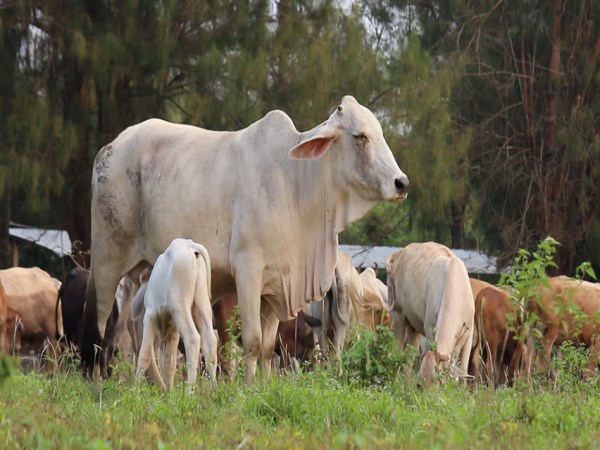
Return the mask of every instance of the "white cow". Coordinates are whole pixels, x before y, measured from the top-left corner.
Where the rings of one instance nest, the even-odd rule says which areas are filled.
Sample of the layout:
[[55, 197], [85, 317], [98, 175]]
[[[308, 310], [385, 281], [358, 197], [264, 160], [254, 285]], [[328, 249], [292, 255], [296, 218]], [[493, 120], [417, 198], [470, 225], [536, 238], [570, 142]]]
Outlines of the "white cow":
[[410, 244], [402, 250], [391, 255], [386, 262], [386, 268], [388, 272], [388, 292], [391, 303], [391, 312], [394, 332], [403, 349], [407, 344], [418, 345], [419, 334], [426, 337], [429, 350], [424, 353], [419, 373], [420, 377], [427, 382], [433, 381], [438, 370], [449, 368], [459, 353], [462, 372], [466, 376], [473, 337], [474, 301], [467, 271], [463, 262], [448, 248], [440, 244], [429, 242]]
[[346, 335], [355, 318], [353, 316], [353, 305], [359, 302], [363, 294], [362, 286], [358, 272], [353, 266], [351, 257], [346, 253], [338, 252], [335, 270], [335, 277], [330, 290], [322, 301], [310, 303], [310, 314], [320, 320], [321, 326], [314, 327], [315, 336], [324, 356], [329, 356], [332, 342], [336, 358], [339, 360], [344, 344]]
[[[201, 346], [205, 360], [207, 372], [213, 386], [216, 382], [217, 344], [212, 325], [212, 312], [210, 300], [211, 268], [208, 252], [203, 246], [188, 239], [176, 238], [157, 259], [147, 284], [143, 304], [145, 308], [143, 323], [143, 337], [136, 370], [136, 380], [143, 376], [150, 365], [154, 366], [153, 371], [157, 372], [154, 350], [155, 339], [159, 337], [166, 342], [164, 361], [168, 389], [172, 388], [176, 366], [176, 360], [180, 334], [183, 341], [188, 364], [187, 381], [189, 391], [194, 389]], [[135, 304], [134, 318], [140, 314], [140, 306]], [[158, 373], [158, 382], [164, 389], [165, 385]]]
[[152, 119], [128, 128], [97, 154], [93, 167], [91, 213], [91, 274], [86, 303], [86, 335], [82, 362], [89, 375], [95, 363], [94, 344], [101, 345], [118, 280], [127, 273], [134, 281], [144, 267], [153, 263], [175, 237], [187, 237], [204, 244], [211, 255], [213, 298], [237, 291], [246, 359], [246, 380], [249, 384], [255, 380], [256, 364], [260, 352], [263, 368], [267, 369], [273, 351], [278, 321], [292, 319], [306, 302], [321, 299], [331, 286], [337, 251], [337, 236], [348, 224], [361, 217], [380, 200], [403, 200], [407, 195], [408, 179], [398, 166], [374, 114], [347, 95], [336, 110], [325, 122], [306, 132], [297, 131], [291, 119], [281, 111], [273, 111], [243, 130], [231, 132], [219, 132]]

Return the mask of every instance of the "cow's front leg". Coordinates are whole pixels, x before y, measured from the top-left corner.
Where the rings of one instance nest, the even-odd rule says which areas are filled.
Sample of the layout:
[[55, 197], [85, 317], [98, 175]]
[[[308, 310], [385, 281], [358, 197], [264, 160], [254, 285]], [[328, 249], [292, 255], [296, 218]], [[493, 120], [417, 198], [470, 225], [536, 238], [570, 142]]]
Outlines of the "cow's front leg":
[[[260, 316], [261, 300], [261, 286], [260, 273], [247, 271], [239, 268], [235, 275], [238, 300], [238, 305], [241, 323], [242, 341], [244, 352], [244, 357], [246, 362], [245, 379], [246, 384], [251, 386], [255, 381], [257, 360], [262, 341], [261, 320]], [[251, 267], [251, 263], [240, 265], [244, 268]]]
[[271, 362], [276, 342], [276, 338], [279, 320], [270, 304], [264, 299], [261, 304], [261, 319], [262, 341], [260, 352], [261, 366], [263, 378], [266, 379], [270, 372], [271, 366]]

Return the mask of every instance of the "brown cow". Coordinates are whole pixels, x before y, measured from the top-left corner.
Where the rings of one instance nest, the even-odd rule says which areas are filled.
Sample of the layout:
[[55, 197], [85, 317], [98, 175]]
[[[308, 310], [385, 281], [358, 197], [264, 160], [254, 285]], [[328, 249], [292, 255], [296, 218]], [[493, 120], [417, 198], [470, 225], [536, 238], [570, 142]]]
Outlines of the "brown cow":
[[473, 355], [473, 374], [476, 379], [480, 379], [480, 370], [479, 353], [482, 352], [488, 381], [496, 386], [507, 383], [511, 386], [525, 352], [525, 344], [515, 339], [515, 332], [507, 326], [508, 315], [513, 315], [516, 319], [517, 309], [506, 291], [494, 286], [488, 286], [480, 290], [475, 299], [475, 320], [478, 333], [478, 342]]
[[[473, 325], [474, 326], [473, 333], [473, 337], [471, 353], [469, 361], [469, 368], [468, 373], [473, 376], [475, 372], [474, 364], [480, 364], [479, 356], [479, 352], [480, 348], [479, 343], [479, 334], [477, 328], [477, 321], [475, 318]], [[473, 292], [473, 299], [475, 300], [479, 292], [484, 288], [493, 285], [485, 281], [470, 277], [469, 280], [472, 292]], [[474, 360], [477, 359], [477, 362]]]
[[583, 344], [590, 348], [590, 355], [586, 371], [592, 373], [598, 365], [600, 346], [600, 340], [597, 336], [600, 332], [600, 284], [577, 280], [562, 276], [550, 278], [547, 286], [540, 285], [538, 289], [539, 295], [528, 302], [530, 310], [537, 314], [543, 327], [543, 337], [544, 351], [540, 363], [540, 367], [545, 370], [550, 359], [553, 345], [559, 346], [564, 342], [571, 342], [576, 345]]
[[[299, 312], [296, 319], [280, 322], [278, 328], [274, 352], [280, 359], [280, 368], [287, 368], [291, 366], [293, 359], [302, 362], [311, 360], [315, 347], [315, 342], [313, 328], [321, 325], [320, 320], [308, 314], [306, 309]], [[231, 373], [233, 361], [227, 361], [223, 352], [227, 345], [242, 345], [238, 338], [238, 343], [231, 343], [231, 335], [240, 336], [239, 321], [239, 315], [236, 315], [235, 308], [237, 304], [237, 295], [231, 294], [220, 298], [213, 306], [213, 324], [219, 336], [218, 357], [219, 364], [224, 374]]]

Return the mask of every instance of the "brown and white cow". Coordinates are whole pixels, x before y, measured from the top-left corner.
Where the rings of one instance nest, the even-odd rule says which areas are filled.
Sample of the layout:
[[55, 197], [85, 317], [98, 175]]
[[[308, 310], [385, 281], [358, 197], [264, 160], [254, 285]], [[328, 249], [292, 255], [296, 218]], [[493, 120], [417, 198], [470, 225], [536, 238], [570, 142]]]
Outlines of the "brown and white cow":
[[528, 302], [528, 307], [538, 315], [543, 331], [542, 340], [544, 352], [539, 363], [542, 370], [546, 370], [549, 363], [553, 345], [559, 347], [562, 343], [568, 341], [576, 345], [583, 344], [590, 348], [590, 355], [586, 370], [589, 375], [598, 367], [600, 352], [600, 284], [577, 280], [564, 276], [549, 278], [547, 287], [542, 284], [538, 286], [536, 294]]
[[[506, 291], [498, 287], [488, 286], [480, 290], [475, 300], [475, 320], [478, 333], [477, 345], [472, 355], [473, 361], [473, 374], [478, 381], [481, 376], [479, 358], [479, 353], [482, 352], [488, 382], [496, 386], [507, 383], [511, 385], [526, 353], [526, 347], [524, 343], [516, 339], [515, 330], [519, 327], [518, 310]], [[509, 320], [512, 320], [512, 326], [510, 326]]]
[[467, 271], [463, 262], [448, 248], [438, 243], [429, 242], [409, 244], [402, 250], [391, 255], [386, 262], [388, 274], [388, 295], [390, 296], [392, 320], [394, 332], [402, 348], [408, 344], [417, 345], [421, 334], [426, 337], [428, 349], [423, 355], [419, 375], [426, 383], [433, 382], [439, 370], [450, 368], [460, 354], [461, 373], [466, 375], [473, 338], [474, 302]]
[[93, 166], [91, 210], [91, 273], [86, 302], [86, 339], [82, 361], [89, 375], [95, 362], [94, 344], [101, 344], [118, 282], [127, 273], [134, 281], [144, 267], [152, 264], [174, 238], [183, 236], [204, 244], [211, 255], [214, 300], [230, 292], [237, 292], [246, 360], [246, 382], [254, 381], [259, 352], [265, 369], [269, 368], [279, 320], [291, 320], [306, 303], [323, 298], [331, 286], [337, 253], [338, 235], [347, 225], [360, 218], [380, 200], [400, 201], [406, 197], [409, 181], [397, 164], [374, 114], [348, 95], [326, 121], [305, 132], [298, 132], [289, 116], [281, 111], [274, 111], [242, 130], [230, 132], [214, 131], [152, 119], [126, 129], [113, 142], [100, 149]]

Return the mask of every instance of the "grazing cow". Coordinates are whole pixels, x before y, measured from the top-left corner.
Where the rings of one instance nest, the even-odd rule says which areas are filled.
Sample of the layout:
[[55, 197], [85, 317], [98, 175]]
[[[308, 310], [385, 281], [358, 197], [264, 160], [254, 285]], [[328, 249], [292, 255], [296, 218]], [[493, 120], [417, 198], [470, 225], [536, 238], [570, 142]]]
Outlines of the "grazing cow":
[[[85, 295], [89, 274], [87, 270], [80, 267], [74, 267], [67, 275], [64, 282], [60, 286], [56, 300], [56, 307], [55, 305], [57, 330], [61, 328], [61, 321], [60, 317], [62, 316], [62, 327], [64, 339], [67, 345], [76, 351], [80, 350], [83, 331], [83, 315], [84, 311]], [[117, 321], [119, 317], [119, 310], [116, 302], [113, 302], [111, 313], [109, 320], [111, 326], [107, 328], [108, 332], [106, 338], [109, 358], [113, 356], [117, 350], [115, 343], [115, 327], [113, 326]], [[61, 337], [57, 332], [57, 340]]]
[[590, 355], [586, 370], [586, 375], [592, 373], [598, 366], [600, 347], [600, 323], [598, 319], [600, 315], [600, 284], [577, 280], [565, 276], [551, 277], [547, 286], [541, 284], [537, 289], [537, 294], [527, 302], [530, 310], [536, 313], [543, 327], [542, 341], [544, 345], [544, 351], [540, 363], [543, 370], [547, 368], [553, 345], [558, 347], [565, 341], [571, 342], [576, 345], [583, 344], [590, 348]]
[[494, 286], [488, 286], [480, 290], [475, 300], [475, 321], [478, 334], [477, 345], [472, 353], [473, 365], [473, 374], [476, 379], [480, 379], [480, 372], [479, 353], [482, 352], [488, 381], [496, 386], [506, 384], [511, 385], [518, 370], [525, 353], [525, 344], [515, 339], [515, 330], [510, 330], [507, 324], [508, 318], [513, 315], [515, 327], [518, 322], [517, 309], [506, 291]]
[[338, 251], [332, 286], [323, 300], [319, 302], [310, 303], [310, 313], [321, 322], [321, 326], [314, 327], [317, 339], [324, 356], [329, 356], [331, 344], [333, 344], [334, 354], [339, 360], [344, 344], [346, 335], [349, 328], [357, 319], [353, 305], [358, 304], [363, 295], [362, 284], [358, 273], [354, 267], [350, 255]]
[[479, 292], [483, 289], [487, 287], [493, 287], [493, 285], [492, 284], [485, 281], [473, 278], [469, 278], [469, 280], [473, 295], [473, 297], [475, 300]]
[[[211, 289], [211, 268], [209, 254], [203, 246], [188, 239], [176, 238], [157, 259], [149, 278], [144, 296], [144, 321], [143, 335], [136, 372], [136, 379], [140, 378], [151, 364], [156, 365], [154, 350], [155, 338], [159, 337], [166, 342], [164, 358], [168, 389], [172, 388], [176, 366], [176, 360], [180, 334], [183, 341], [189, 368], [187, 380], [189, 391], [193, 390], [196, 378], [201, 347], [205, 359], [206, 369], [213, 387], [216, 383], [217, 340], [213, 332], [210, 296]], [[140, 307], [134, 303], [134, 318], [140, 315]], [[165, 385], [159, 374], [159, 385], [165, 389]]]
[[308, 308], [299, 312], [296, 318], [289, 321], [284, 321], [280, 322], [277, 333], [275, 352], [281, 359], [280, 368], [286, 368], [292, 367], [295, 361], [301, 363], [312, 360], [315, 348], [315, 334], [313, 329], [321, 325], [320, 320], [308, 314]]
[[[469, 374], [473, 375], [476, 370], [479, 374], [480, 355], [479, 335], [477, 327], [477, 321], [475, 318], [474, 322], [473, 337], [472, 345], [471, 356], [469, 360]], [[489, 286], [493, 286], [493, 285], [485, 281], [474, 278], [469, 278], [474, 300], [477, 296], [481, 289]], [[475, 369], [474, 364], [479, 364]]]
[[58, 317], [59, 304], [62, 315], [62, 320], [64, 336], [67, 345], [77, 348], [80, 347], [83, 327], [83, 314], [85, 299], [85, 291], [87, 286], [88, 276], [88, 271], [80, 267], [76, 267], [69, 272], [65, 280], [61, 285], [58, 294], [56, 308]]
[[389, 313], [388, 292], [387, 285], [377, 278], [374, 269], [369, 267], [360, 273], [360, 278], [363, 288], [362, 317], [361, 321], [375, 331], [377, 325], [382, 325], [386, 327], [391, 327], [391, 321]]
[[368, 288], [380, 296], [381, 300], [384, 304], [388, 305], [388, 290], [386, 284], [378, 278], [373, 268], [369, 267], [360, 273], [360, 279], [364, 289], [364, 287]]
[[411, 244], [390, 256], [386, 262], [388, 274], [388, 291], [391, 301], [391, 313], [394, 332], [402, 348], [409, 344], [417, 346], [420, 334], [426, 337], [429, 350], [423, 354], [419, 375], [426, 383], [433, 382], [438, 370], [449, 368], [456, 354], [460, 354], [462, 372], [466, 375], [472, 343], [474, 312], [474, 302], [465, 265], [451, 250], [440, 244], [430, 242]]
[[7, 350], [12, 353], [13, 352], [19, 352], [21, 348], [21, 339], [24, 329], [22, 321], [21, 316], [18, 312], [9, 307], [7, 308], [6, 333]]
[[369, 210], [380, 200], [400, 201], [407, 196], [408, 179], [398, 166], [374, 114], [347, 95], [336, 110], [325, 122], [306, 132], [298, 132], [290, 118], [282, 111], [273, 111], [243, 130], [232, 132], [218, 132], [151, 119], [127, 129], [97, 153], [93, 167], [91, 210], [91, 273], [86, 302], [86, 339], [82, 365], [90, 375], [95, 362], [94, 345], [101, 345], [118, 280], [128, 273], [135, 281], [143, 268], [153, 263], [175, 237], [186, 236], [205, 245], [211, 256], [214, 300], [227, 293], [237, 292], [246, 360], [246, 383], [254, 382], [259, 352], [264, 369], [268, 370], [279, 320], [290, 320], [307, 302], [322, 299], [331, 286], [336, 259], [338, 233]]
[[[279, 367], [285, 369], [289, 367], [294, 359], [300, 362], [311, 361], [315, 347], [314, 328], [321, 326], [321, 321], [310, 314], [310, 310], [307, 304], [304, 309], [299, 312], [296, 318], [288, 321], [283, 321], [279, 323], [274, 351], [280, 360]], [[235, 326], [239, 318], [234, 311], [237, 304], [237, 298], [235, 294], [228, 294], [212, 305], [214, 321], [214, 326], [219, 336], [218, 355], [219, 366], [225, 375], [231, 373], [231, 365], [235, 365], [235, 362], [226, 360], [223, 350], [230, 344], [231, 334], [239, 336], [240, 330]], [[235, 346], [239, 343], [231, 343]]]
[[40, 350], [46, 338], [55, 348], [57, 332], [62, 334], [62, 325], [55, 320], [56, 301], [58, 292], [58, 286], [50, 275], [37, 267], [29, 268], [14, 267], [0, 271], [0, 280], [5, 290], [8, 306], [20, 315], [22, 324], [22, 331], [21, 336], [23, 340], [32, 341], [36, 350]]

